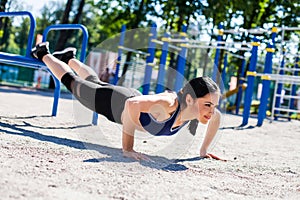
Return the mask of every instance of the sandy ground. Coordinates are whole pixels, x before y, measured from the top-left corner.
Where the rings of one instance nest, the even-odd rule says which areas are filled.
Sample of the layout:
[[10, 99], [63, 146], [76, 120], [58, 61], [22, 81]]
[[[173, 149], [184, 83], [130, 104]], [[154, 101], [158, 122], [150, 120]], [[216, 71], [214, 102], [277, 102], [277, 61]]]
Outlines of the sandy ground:
[[96, 127], [91, 125], [91, 113], [84, 109], [68, 94], [62, 94], [59, 104], [58, 114], [55, 118], [50, 115], [53, 101], [52, 92], [38, 91], [0, 86], [0, 199], [130, 199], [268, 199], [300, 199], [300, 121], [275, 121], [271, 123], [266, 119], [262, 127], [255, 127], [256, 119], [251, 117], [248, 127], [238, 130], [233, 128], [241, 125], [242, 117], [224, 114], [222, 126], [210, 152], [228, 160], [227, 162], [197, 158], [200, 145], [206, 126], [200, 125], [197, 135], [193, 137], [184, 129], [177, 136], [169, 137], [158, 137], [154, 138], [146, 134], [137, 133], [136, 149], [145, 153], [151, 157], [153, 162], [138, 162], [123, 157], [121, 151], [121, 127], [100, 116]]

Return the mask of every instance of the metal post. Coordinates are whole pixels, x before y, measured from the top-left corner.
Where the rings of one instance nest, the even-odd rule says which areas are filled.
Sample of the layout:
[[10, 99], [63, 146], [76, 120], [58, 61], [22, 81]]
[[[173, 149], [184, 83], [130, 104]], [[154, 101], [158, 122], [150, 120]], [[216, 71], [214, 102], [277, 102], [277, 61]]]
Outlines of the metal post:
[[125, 35], [126, 33], [126, 25], [122, 25], [121, 30], [120, 41], [119, 39], [118, 54], [116, 67], [115, 74], [113, 83], [115, 86], [118, 82], [119, 78], [119, 73], [121, 64], [122, 56], [122, 48], [120, 48], [124, 46]]
[[[216, 48], [215, 58], [214, 61], [213, 70], [212, 79], [215, 81], [217, 81], [217, 75], [219, 72], [219, 68], [218, 70], [219, 63], [220, 49], [218, 48]], [[223, 41], [222, 40], [222, 37], [224, 32], [223, 31], [223, 26], [224, 25], [220, 24], [218, 26], [218, 33], [217, 40], [218, 44], [216, 45], [218, 46], [220, 46], [223, 45], [218, 42]]]
[[150, 32], [148, 46], [148, 55], [146, 61], [145, 75], [144, 80], [142, 93], [144, 94], [148, 94], [150, 89], [150, 85], [152, 73], [152, 67], [154, 66], [154, 62], [155, 52], [156, 43], [151, 40], [156, 39], [157, 35], [157, 29], [156, 31], [157, 25], [154, 23], [153, 22]]
[[272, 74], [272, 60], [273, 54], [275, 51], [273, 44], [268, 43], [266, 50], [267, 51], [265, 64], [264, 71], [264, 75], [261, 77], [263, 86], [262, 90], [262, 94], [260, 100], [258, 116], [258, 119], [257, 126], [262, 126], [264, 120], [266, 116], [266, 113], [268, 106], [271, 80], [271, 77], [267, 75], [270, 74]]
[[[297, 89], [297, 85], [296, 84], [292, 84], [291, 96], [296, 96]], [[295, 98], [291, 98], [289, 108], [290, 109], [292, 110], [295, 109], [295, 104], [294, 106]], [[294, 69], [298, 69], [299, 67], [299, 56], [297, 56], [295, 60], [296, 64], [295, 62]], [[300, 71], [295, 70], [294, 72], [294, 76], [298, 76], [299, 72]], [[290, 116], [294, 113], [289, 113], [289, 117]]]
[[[278, 84], [276, 80], [277, 85], [276, 94], [274, 95], [275, 97], [275, 108], [279, 108], [281, 103], [280, 101], [281, 99], [281, 94], [283, 86], [283, 84], [281, 82], [279, 83]], [[282, 54], [283, 52], [280, 68], [281, 68], [279, 72], [280, 75], [283, 75], [284, 74], [284, 70], [283, 69], [285, 65], [285, 58], [286, 50], [284, 49], [282, 49]], [[275, 109], [274, 114], [275, 119], [277, 119], [277, 114], [278, 116], [279, 112], [280, 111], [276, 110]]]
[[223, 66], [222, 72], [221, 74], [222, 80], [220, 81], [220, 85], [221, 93], [222, 93], [226, 90], [224, 82], [226, 82], [226, 74], [227, 76], [226, 71], [228, 63], [228, 53], [225, 53], [224, 57]]
[[[180, 52], [178, 56], [177, 65], [176, 78], [174, 88], [174, 89], [177, 93], [182, 87], [184, 82], [184, 73], [186, 61], [187, 49], [183, 44]], [[180, 39], [184, 40], [186, 38], [187, 26], [184, 26], [183, 24], [182, 29], [182, 34], [181, 32], [182, 38]]]
[[244, 102], [243, 119], [241, 126], [244, 126], [248, 124], [248, 120], [250, 115], [250, 110], [251, 106], [252, 98], [254, 87], [254, 81], [256, 74], [257, 55], [257, 52], [259, 44], [258, 39], [255, 37], [254, 37], [252, 45], [253, 45], [251, 53], [251, 57], [250, 62], [249, 69], [246, 74], [247, 78], [247, 86], [244, 98]]
[[245, 58], [242, 60], [242, 64], [241, 69], [239, 82], [238, 87], [238, 91], [237, 95], [236, 106], [235, 113], [238, 114], [239, 112], [239, 110], [242, 98], [243, 89], [243, 85], [245, 80], [244, 76], [245, 70], [246, 61]]
[[164, 83], [165, 73], [165, 69], [166, 63], [168, 52], [168, 44], [169, 46], [168, 40], [170, 36], [168, 33], [165, 33], [163, 38], [162, 39], [163, 43], [162, 48], [162, 53], [160, 59], [159, 69], [158, 76], [157, 80], [156, 93], [160, 93], [164, 91], [165, 87]]

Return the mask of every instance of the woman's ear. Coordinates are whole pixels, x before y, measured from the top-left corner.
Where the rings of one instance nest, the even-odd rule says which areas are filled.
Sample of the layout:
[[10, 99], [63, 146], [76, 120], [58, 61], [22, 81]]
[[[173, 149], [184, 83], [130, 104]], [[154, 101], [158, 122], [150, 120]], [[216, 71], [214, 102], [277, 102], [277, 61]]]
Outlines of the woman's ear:
[[189, 107], [190, 106], [194, 104], [194, 100], [190, 94], [187, 94], [186, 97], [186, 103]]

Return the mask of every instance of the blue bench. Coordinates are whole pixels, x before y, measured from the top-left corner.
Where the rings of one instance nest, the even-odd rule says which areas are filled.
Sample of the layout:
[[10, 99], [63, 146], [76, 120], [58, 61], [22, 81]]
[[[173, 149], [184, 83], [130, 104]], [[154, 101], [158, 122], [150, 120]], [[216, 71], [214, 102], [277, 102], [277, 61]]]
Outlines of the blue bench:
[[[57, 114], [58, 101], [60, 96], [60, 91], [61, 85], [59, 80], [52, 74], [50, 70], [48, 70], [45, 64], [36, 59], [31, 57], [31, 50], [33, 46], [35, 27], [36, 29], [36, 22], [33, 16], [30, 12], [26, 11], [21, 11], [17, 12], [0, 12], [0, 17], [24, 16], [30, 17], [30, 26], [28, 39], [27, 43], [26, 54], [25, 56], [3, 52], [0, 52], [0, 63], [32, 68], [39, 69], [43, 69], [48, 71], [52, 76], [55, 84], [54, 95], [54, 99], [52, 109], [52, 116], [56, 116]], [[46, 28], [43, 33], [43, 41], [46, 41], [48, 33], [53, 30], [63, 30], [78, 29], [82, 31], [83, 35], [81, 53], [80, 57], [80, 61], [84, 62], [84, 60], [86, 55], [86, 51], [88, 39], [88, 33], [86, 27], [80, 24], [58, 24], [56, 25], [51, 25]]]

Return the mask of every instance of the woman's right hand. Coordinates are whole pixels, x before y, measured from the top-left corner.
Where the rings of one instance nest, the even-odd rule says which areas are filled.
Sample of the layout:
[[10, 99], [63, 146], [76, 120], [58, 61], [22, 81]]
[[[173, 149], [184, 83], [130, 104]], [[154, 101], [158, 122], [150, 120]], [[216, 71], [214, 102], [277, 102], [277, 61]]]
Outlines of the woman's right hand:
[[127, 151], [123, 150], [123, 156], [128, 158], [132, 158], [136, 160], [152, 161], [149, 157], [139, 152], [133, 151], [135, 150]]

